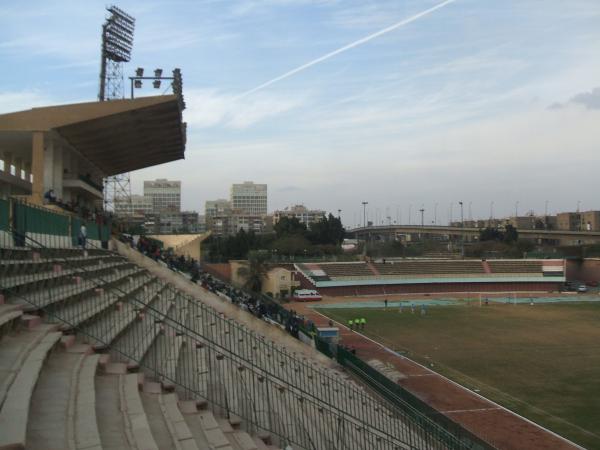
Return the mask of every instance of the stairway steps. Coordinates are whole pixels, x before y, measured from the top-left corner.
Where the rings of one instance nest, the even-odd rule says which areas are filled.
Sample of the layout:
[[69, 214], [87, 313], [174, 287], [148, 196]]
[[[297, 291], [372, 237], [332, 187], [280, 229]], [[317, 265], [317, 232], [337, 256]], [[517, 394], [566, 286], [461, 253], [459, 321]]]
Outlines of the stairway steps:
[[120, 375], [120, 389], [122, 406], [125, 418], [126, 427], [126, 432], [130, 440], [131, 445], [138, 449], [149, 450], [159, 450], [154, 438], [141, 400], [139, 389], [139, 379], [138, 374]]
[[25, 447], [26, 441], [28, 420], [30, 413], [30, 405], [34, 390], [44, 363], [49, 353], [59, 342], [62, 333], [56, 332], [50, 332], [43, 337], [28, 354], [8, 391], [0, 412], [0, 429], [5, 431], [0, 434], [0, 448], [12, 446], [16, 448]]

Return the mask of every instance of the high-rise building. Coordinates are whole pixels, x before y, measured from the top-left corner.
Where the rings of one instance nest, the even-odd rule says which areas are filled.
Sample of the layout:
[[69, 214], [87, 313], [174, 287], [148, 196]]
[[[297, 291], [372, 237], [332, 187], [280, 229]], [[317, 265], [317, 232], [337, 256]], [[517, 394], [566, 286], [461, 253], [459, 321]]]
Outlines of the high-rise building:
[[117, 216], [143, 216], [152, 213], [153, 207], [151, 199], [141, 195], [133, 195], [129, 198], [132, 200], [126, 201], [129, 199], [119, 198], [115, 198], [114, 211]]
[[165, 179], [159, 179], [152, 181], [144, 181], [144, 196], [149, 199], [152, 204], [153, 212], [158, 213], [165, 211], [172, 211], [179, 212], [181, 208], [181, 181], [172, 181]]
[[241, 184], [233, 184], [231, 188], [231, 205], [234, 210], [238, 210], [245, 214], [254, 215], [258, 216], [267, 214], [267, 184], [255, 184], [249, 180]]

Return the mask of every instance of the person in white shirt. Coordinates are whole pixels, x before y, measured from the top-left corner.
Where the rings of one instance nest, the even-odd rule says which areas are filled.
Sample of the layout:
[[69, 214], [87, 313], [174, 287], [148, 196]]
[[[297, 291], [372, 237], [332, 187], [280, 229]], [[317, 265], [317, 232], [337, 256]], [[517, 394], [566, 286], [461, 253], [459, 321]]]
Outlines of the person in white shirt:
[[79, 242], [83, 250], [84, 249], [86, 248], [87, 233], [87, 230], [84, 224], [82, 224], [80, 228], [79, 235]]

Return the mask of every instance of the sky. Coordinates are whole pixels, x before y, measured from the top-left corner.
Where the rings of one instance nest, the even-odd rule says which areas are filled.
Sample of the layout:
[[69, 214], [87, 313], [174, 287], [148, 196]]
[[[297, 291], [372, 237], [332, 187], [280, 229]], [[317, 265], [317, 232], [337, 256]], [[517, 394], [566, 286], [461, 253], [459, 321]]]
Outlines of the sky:
[[[269, 211], [300, 203], [340, 215], [348, 228], [363, 222], [363, 201], [367, 201], [368, 220], [420, 223], [420, 209], [424, 209], [424, 223], [443, 223], [460, 218], [459, 200], [464, 204], [464, 219], [498, 217], [516, 213], [600, 209], [600, 1], [590, 0], [455, 0], [440, 9], [250, 94], [243, 94], [300, 66], [441, 3], [435, 0], [123, 0], [116, 4], [137, 19], [132, 60], [124, 66], [127, 77], [139, 67], [183, 70], [188, 140], [185, 159], [132, 173], [132, 191], [141, 194], [144, 179], [164, 178], [181, 180], [183, 208], [203, 212], [205, 200], [228, 198], [230, 185], [248, 180], [269, 184]], [[101, 26], [106, 16], [104, 1], [29, 0], [26, 7], [16, 1], [0, 0], [0, 113], [46, 105], [96, 100], [99, 81]], [[154, 95], [163, 93], [146, 87], [135, 95]]]

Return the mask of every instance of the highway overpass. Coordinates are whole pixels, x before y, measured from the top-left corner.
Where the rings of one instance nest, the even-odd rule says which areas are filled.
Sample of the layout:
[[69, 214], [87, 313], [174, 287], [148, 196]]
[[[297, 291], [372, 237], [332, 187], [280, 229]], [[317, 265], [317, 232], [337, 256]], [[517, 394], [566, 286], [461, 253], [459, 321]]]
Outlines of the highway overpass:
[[[383, 225], [379, 226], [359, 227], [347, 231], [350, 236], [360, 240], [371, 240], [376, 239], [389, 240], [401, 235], [413, 235], [420, 234], [444, 236], [464, 236], [466, 239], [471, 240], [478, 237], [480, 232], [480, 228], [448, 226], [424, 225], [426, 226], [414, 225]], [[541, 239], [546, 240], [560, 240], [562, 244], [595, 243], [600, 242], [600, 232], [596, 231], [541, 230], [522, 229], [518, 229], [519, 237], [537, 240]]]

